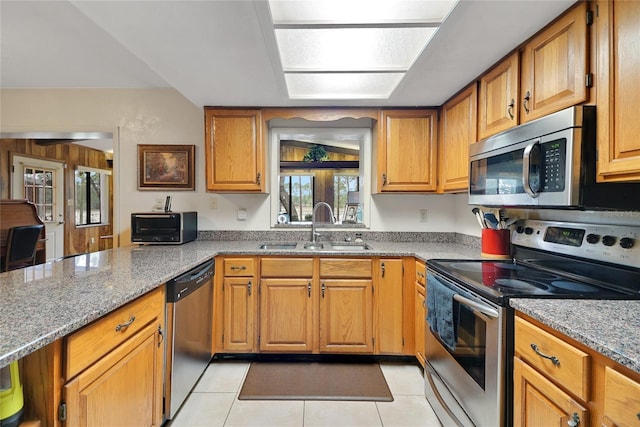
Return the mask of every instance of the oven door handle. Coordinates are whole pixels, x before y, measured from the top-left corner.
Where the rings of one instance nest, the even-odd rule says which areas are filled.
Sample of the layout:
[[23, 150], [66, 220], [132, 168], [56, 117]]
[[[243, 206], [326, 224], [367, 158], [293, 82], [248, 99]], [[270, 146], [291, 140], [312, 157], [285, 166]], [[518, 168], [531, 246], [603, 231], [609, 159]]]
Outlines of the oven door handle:
[[453, 299], [465, 305], [474, 309], [480, 313], [492, 319], [495, 319], [499, 317], [499, 313], [491, 307], [482, 303], [471, 300], [459, 294], [454, 294]]

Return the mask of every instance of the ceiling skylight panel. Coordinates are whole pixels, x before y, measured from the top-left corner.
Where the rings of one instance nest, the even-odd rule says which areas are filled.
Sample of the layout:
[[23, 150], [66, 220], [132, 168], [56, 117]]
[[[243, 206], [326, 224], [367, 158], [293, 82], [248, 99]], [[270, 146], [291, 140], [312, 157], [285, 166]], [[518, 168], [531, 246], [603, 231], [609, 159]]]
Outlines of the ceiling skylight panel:
[[425, 27], [416, 28], [326, 28], [275, 29], [276, 38], [284, 71], [302, 70], [319, 71], [375, 71], [384, 70], [405, 71], [411, 66], [435, 31], [435, 28]]
[[291, 23], [304, 24], [317, 24], [324, 23], [347, 24], [388, 23], [400, 22], [405, 23], [440, 23], [458, 1], [456, 0], [270, 0], [269, 5], [274, 24], [287, 24]]
[[284, 74], [290, 98], [295, 99], [381, 99], [388, 98], [405, 73], [322, 73], [316, 74], [308, 73], [294, 74]]

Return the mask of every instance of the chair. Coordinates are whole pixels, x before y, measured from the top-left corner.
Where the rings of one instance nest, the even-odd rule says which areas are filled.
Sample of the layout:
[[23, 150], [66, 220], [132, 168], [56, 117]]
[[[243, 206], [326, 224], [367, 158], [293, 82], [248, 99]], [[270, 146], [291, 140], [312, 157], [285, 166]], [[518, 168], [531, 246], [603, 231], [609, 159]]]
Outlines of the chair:
[[17, 226], [9, 229], [7, 239], [7, 249], [5, 258], [3, 271], [9, 271], [15, 269], [24, 267], [35, 264], [36, 246], [45, 225], [39, 224], [37, 225]]

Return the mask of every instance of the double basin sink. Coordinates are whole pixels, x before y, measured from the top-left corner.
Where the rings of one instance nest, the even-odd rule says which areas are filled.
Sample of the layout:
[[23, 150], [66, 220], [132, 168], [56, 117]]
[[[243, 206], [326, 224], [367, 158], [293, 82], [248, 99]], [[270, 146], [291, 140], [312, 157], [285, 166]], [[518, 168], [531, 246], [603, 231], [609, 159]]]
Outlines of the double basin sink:
[[264, 243], [259, 245], [259, 249], [266, 250], [291, 250], [300, 248], [312, 251], [320, 250], [325, 251], [340, 251], [344, 252], [365, 251], [371, 249], [370, 246], [365, 243], [335, 242], [312, 242], [300, 243], [294, 242], [288, 243], [271, 242], [273, 243]]

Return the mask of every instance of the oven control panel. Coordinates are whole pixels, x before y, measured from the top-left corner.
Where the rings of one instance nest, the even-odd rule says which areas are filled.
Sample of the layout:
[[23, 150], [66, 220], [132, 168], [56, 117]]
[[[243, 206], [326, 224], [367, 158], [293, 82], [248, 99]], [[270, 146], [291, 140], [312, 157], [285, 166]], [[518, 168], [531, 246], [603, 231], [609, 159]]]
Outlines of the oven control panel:
[[524, 220], [517, 223], [512, 232], [512, 244], [524, 247], [544, 250], [578, 257], [634, 267], [640, 267], [640, 226], [590, 224], [535, 220]]

